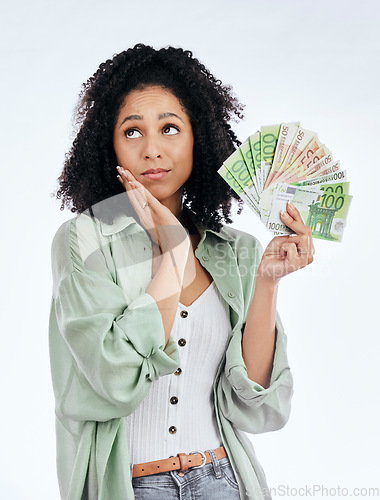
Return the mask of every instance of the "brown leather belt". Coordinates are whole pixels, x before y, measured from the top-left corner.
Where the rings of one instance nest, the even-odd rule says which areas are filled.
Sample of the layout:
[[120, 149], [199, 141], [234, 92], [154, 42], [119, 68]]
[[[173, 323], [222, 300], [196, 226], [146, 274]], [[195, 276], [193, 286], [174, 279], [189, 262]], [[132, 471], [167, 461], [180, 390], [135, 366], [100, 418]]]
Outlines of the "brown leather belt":
[[[206, 464], [211, 463], [211, 455], [207, 452], [194, 451], [188, 454], [183, 453], [179, 453], [175, 456], [165, 459], [138, 464], [133, 465], [133, 473], [132, 477], [139, 477], [170, 471], [179, 470], [182, 474], [190, 468], [198, 468], [202, 467]], [[217, 459], [219, 460], [227, 456], [226, 452], [223, 446], [214, 450]]]

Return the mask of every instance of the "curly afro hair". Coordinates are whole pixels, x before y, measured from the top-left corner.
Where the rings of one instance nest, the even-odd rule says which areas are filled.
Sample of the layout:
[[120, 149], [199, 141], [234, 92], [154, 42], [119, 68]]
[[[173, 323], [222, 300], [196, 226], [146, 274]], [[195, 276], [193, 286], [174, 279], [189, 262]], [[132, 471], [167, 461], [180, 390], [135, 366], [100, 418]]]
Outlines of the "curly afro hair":
[[240, 143], [230, 126], [229, 121], [243, 118], [243, 107], [232, 93], [232, 89], [217, 79], [188, 51], [178, 48], [169, 47], [158, 50], [142, 44], [138, 44], [101, 64], [95, 74], [83, 84], [74, 115], [74, 121], [77, 133], [70, 150], [65, 157], [64, 167], [59, 179], [59, 187], [55, 196], [62, 200], [61, 211], [66, 207], [80, 214], [94, 204], [126, 191], [116, 177], [117, 160], [113, 147], [113, 132], [123, 100], [130, 91], [150, 86], [161, 86], [175, 95], [188, 114], [193, 129], [194, 143], [192, 172], [182, 189], [183, 206], [189, 210], [194, 220], [219, 233], [223, 223], [233, 223], [230, 217], [232, 197], [239, 201], [239, 215], [243, 208], [242, 200], [217, 173], [218, 168]]

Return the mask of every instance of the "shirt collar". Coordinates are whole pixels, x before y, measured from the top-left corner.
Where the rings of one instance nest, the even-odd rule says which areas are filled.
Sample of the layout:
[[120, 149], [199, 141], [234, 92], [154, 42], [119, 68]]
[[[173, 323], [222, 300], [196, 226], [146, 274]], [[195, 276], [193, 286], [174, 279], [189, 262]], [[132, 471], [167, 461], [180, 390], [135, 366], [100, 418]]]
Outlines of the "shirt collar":
[[112, 223], [108, 223], [99, 219], [100, 229], [103, 236], [109, 236], [113, 235], [122, 231], [132, 224], [136, 222], [134, 218], [130, 216], [122, 215], [118, 215]]
[[[133, 217], [122, 214], [119, 214], [112, 223], [108, 223], [99, 219], [100, 229], [103, 236], [110, 236], [118, 233], [122, 231], [134, 223], [139, 225]], [[213, 233], [218, 237], [225, 240], [230, 241], [234, 240], [233, 236], [229, 234], [225, 227], [223, 226], [219, 233], [213, 230], [208, 228], [201, 223], [195, 223], [200, 233], [202, 239], [205, 232], [207, 237], [207, 233]]]

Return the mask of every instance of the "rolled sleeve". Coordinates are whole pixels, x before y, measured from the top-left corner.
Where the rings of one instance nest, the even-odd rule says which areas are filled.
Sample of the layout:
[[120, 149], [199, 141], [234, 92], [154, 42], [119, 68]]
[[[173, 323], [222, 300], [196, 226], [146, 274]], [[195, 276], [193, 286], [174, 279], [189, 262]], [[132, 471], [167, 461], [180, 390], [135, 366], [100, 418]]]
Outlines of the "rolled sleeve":
[[[165, 345], [165, 338], [161, 315], [153, 298], [147, 292], [138, 297], [126, 307], [123, 291], [113, 282], [75, 272], [61, 282], [57, 296], [53, 302], [52, 315], [56, 321], [57, 329], [55, 329], [53, 318], [51, 325], [51, 343], [52, 369], [59, 370], [57, 382], [65, 385], [60, 392], [59, 402], [60, 412], [76, 419], [106, 420], [110, 418], [125, 416], [133, 412], [145, 396], [151, 383], [159, 377], [174, 372], [179, 366], [178, 352], [172, 339]], [[66, 366], [71, 357], [70, 367]]]
[[269, 387], [265, 388], [248, 377], [247, 370], [242, 355], [242, 336], [241, 331], [234, 334], [226, 352], [226, 362], [217, 387], [221, 410], [226, 418], [238, 429], [254, 434], [277, 430], [283, 427], [289, 418], [291, 401], [293, 390], [293, 381], [287, 358], [286, 349], [287, 339], [281, 321], [277, 317], [276, 328], [276, 341], [272, 372]]
[[[49, 323], [50, 352], [53, 386], [56, 398], [57, 417], [68, 417], [76, 421], [90, 420], [103, 421], [128, 415], [136, 409], [146, 395], [152, 382], [159, 377], [172, 373], [179, 367], [179, 356], [175, 343], [170, 337], [165, 346], [165, 334], [161, 314], [153, 297], [147, 293], [142, 293], [131, 300], [115, 281], [107, 266], [107, 256], [102, 258], [103, 252], [94, 252], [97, 258], [96, 266], [87, 266], [78, 249], [78, 232], [66, 225], [54, 241], [52, 249], [53, 269], [53, 296]], [[91, 234], [89, 230], [84, 241], [89, 246]]]

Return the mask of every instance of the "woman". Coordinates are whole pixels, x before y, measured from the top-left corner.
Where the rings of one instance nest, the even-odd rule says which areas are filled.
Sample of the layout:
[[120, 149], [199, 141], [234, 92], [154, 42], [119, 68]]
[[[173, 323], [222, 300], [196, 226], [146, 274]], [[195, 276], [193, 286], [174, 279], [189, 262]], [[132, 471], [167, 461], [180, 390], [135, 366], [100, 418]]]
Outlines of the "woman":
[[281, 428], [289, 418], [292, 378], [286, 356], [286, 338], [276, 314], [277, 283], [283, 276], [312, 262], [313, 248], [311, 234], [292, 204], [280, 216], [296, 235], [274, 238], [261, 256], [260, 246], [252, 235], [223, 225], [230, 222], [231, 199], [237, 196], [215, 171], [239, 143], [228, 123], [234, 116], [241, 117], [241, 106], [227, 88], [188, 52], [172, 48], [158, 50], [139, 44], [101, 65], [84, 86], [77, 110], [78, 132], [64, 166], [57, 195], [77, 216], [60, 227], [53, 241], [52, 252], [54, 286], [50, 322], [50, 347], [53, 384], [56, 400], [57, 464], [62, 499], [136, 499], [219, 498], [269, 498], [265, 477], [245, 432], [260, 433]]

